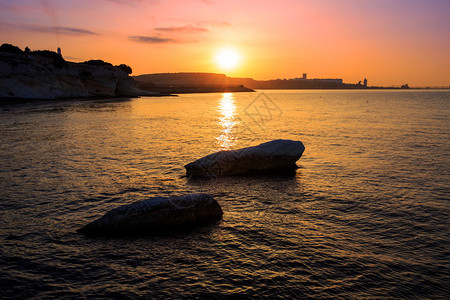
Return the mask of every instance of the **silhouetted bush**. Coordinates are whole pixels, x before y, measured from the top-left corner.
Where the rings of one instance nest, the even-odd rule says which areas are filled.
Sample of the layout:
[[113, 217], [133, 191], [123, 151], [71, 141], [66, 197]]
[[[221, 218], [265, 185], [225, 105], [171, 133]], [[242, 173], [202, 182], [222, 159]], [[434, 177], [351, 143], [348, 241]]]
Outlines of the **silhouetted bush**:
[[132, 74], [132, 68], [130, 66], [123, 64], [119, 64], [121, 65], [115, 66], [117, 67], [123, 71], [128, 74]]
[[9, 44], [5, 43], [0, 46], [0, 51], [3, 52], [11, 53], [22, 54], [23, 52], [19, 47]]
[[30, 52], [33, 55], [39, 56], [52, 59], [55, 66], [59, 68], [65, 65], [66, 65], [66, 61], [64, 60], [62, 56], [57, 53], [53, 51], [45, 50], [38, 50]]
[[115, 66], [117, 67], [123, 71], [128, 74], [132, 74], [132, 68], [130, 66], [123, 64], [119, 64], [121, 65]]
[[114, 66], [110, 63], [106, 62], [102, 60], [91, 60], [83, 62], [83, 64], [86, 64], [96, 66]]

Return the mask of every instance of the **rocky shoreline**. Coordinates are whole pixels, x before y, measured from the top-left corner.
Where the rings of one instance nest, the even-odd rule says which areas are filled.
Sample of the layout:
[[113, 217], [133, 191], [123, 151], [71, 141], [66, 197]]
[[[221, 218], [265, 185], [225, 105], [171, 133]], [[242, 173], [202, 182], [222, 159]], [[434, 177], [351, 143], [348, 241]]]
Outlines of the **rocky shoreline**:
[[100, 60], [77, 63], [65, 61], [59, 54], [49, 51], [43, 51], [25, 52], [14, 46], [8, 45], [15, 48], [17, 53], [0, 51], [0, 99], [4, 101], [25, 100], [54, 100], [61, 99], [129, 97], [146, 96], [160, 96], [160, 92], [144, 91], [138, 89], [136, 81], [128, 75], [132, 69], [125, 65], [115, 66]]

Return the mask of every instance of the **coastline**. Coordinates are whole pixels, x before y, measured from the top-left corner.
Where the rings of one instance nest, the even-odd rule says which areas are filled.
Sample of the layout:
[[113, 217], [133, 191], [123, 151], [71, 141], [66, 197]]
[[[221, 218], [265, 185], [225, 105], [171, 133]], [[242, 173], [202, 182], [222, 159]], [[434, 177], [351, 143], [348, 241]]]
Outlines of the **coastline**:
[[149, 95], [129, 96], [101, 96], [79, 97], [69, 97], [47, 98], [29, 98], [7, 97], [0, 97], [0, 106], [4, 106], [8, 105], [33, 103], [48, 102], [80, 101], [109, 100], [118, 101], [122, 99], [129, 99], [145, 97], [178, 97], [178, 94], [192, 94], [199, 93], [197, 94], [218, 93], [243, 93], [250, 92], [250, 93], [267, 90], [284, 90], [288, 91], [299, 90], [305, 91], [310, 90], [320, 91], [321, 90], [341, 90], [368, 91], [383, 90], [390, 91], [388, 90], [405, 91], [429, 91], [450, 90], [447, 88], [417, 88], [403, 89], [394, 87], [357, 89], [353, 88], [341, 89], [278, 89], [236, 90], [225, 88], [200, 89], [197, 87], [185, 87], [184, 90], [174, 88], [170, 89], [161, 88], [161, 92]]
[[118, 99], [123, 98], [176, 96], [176, 94], [207, 93], [225, 93], [256, 92], [256, 90], [434, 90], [429, 87], [410, 87], [406, 84], [399, 87], [393, 86], [389, 87], [367, 86], [367, 80], [364, 81], [364, 85], [343, 83], [341, 79], [308, 79], [304, 78], [268, 80], [262, 81], [249, 78], [237, 78], [229, 77], [224, 74], [208, 73], [160, 73], [131, 76], [132, 68], [124, 64], [116, 66], [101, 60], [92, 60], [80, 63], [65, 61], [60, 54], [48, 50], [24, 51], [17, 47], [4, 43], [0, 52], [0, 105], [46, 101], [85, 100]]
[[[158, 92], [164, 94], [181, 94], [202, 93], [226, 93], [230, 92], [234, 93], [243, 92], [255, 92], [255, 90], [247, 88], [243, 86], [198, 86], [195, 85], [191, 86], [160, 86], [154, 87], [148, 91], [153, 91]], [[139, 86], [140, 89], [145, 89], [145, 87]]]
[[61, 55], [51, 51], [43, 50], [23, 52], [20, 48], [3, 43], [0, 50], [0, 99], [1, 103], [23, 101], [78, 99], [113, 98], [119, 97], [162, 96], [159, 92], [141, 90], [137, 87], [137, 83], [130, 75], [132, 71], [130, 67], [124, 64], [115, 66], [101, 60], [93, 60], [77, 63], [66, 61]]
[[161, 93], [161, 94], [148, 95], [130, 96], [101, 96], [79, 97], [70, 97], [48, 98], [24, 98], [4, 97], [0, 97], [0, 106], [4, 105], [19, 104], [31, 103], [48, 102], [52, 102], [77, 101], [82, 101], [105, 100], [114, 100], [129, 99], [145, 97], [177, 97], [177, 95], [171, 94], [165, 94]]

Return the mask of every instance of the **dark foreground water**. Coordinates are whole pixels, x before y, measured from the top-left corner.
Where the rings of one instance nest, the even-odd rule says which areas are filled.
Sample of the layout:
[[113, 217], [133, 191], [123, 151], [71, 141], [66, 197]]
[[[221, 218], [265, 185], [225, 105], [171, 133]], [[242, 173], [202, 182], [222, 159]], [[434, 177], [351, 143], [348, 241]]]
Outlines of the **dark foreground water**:
[[[390, 299], [450, 299], [449, 225], [450, 169], [450, 91], [269, 91], [261, 93], [183, 95], [179, 97], [86, 101], [47, 102], [0, 106], [0, 298], [34, 299], [65, 298], [224, 298], [232, 296], [285, 298]], [[204, 192], [214, 194], [226, 214], [218, 224], [185, 232], [143, 236], [93, 238], [76, 233], [76, 229], [115, 207], [155, 196], [179, 195], [193, 192]], [[194, 180], [184, 177], [184, 164], [220, 149], [233, 149], [256, 144], [278, 138], [301, 140], [307, 147], [294, 177], [242, 177], [205, 180]]]

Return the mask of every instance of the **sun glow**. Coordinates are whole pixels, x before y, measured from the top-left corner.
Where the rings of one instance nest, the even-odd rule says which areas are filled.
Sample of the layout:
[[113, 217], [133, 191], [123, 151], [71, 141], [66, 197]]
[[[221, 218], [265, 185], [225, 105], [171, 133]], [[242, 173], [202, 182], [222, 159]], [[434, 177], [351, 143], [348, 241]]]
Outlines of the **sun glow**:
[[218, 66], [222, 69], [226, 70], [230, 70], [234, 69], [239, 66], [239, 65], [241, 61], [241, 56], [239, 52], [233, 48], [228, 47], [226, 48], [222, 48], [217, 51], [215, 55], [215, 61]]

